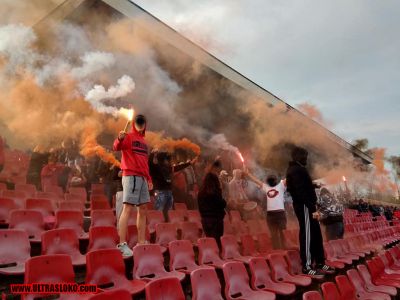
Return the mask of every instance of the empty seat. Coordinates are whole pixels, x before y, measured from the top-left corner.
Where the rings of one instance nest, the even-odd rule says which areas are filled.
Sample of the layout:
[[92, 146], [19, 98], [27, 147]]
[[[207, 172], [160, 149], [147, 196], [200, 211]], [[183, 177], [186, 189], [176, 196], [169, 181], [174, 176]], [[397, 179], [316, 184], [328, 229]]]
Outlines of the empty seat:
[[17, 191], [21, 191], [25, 192], [25, 194], [29, 197], [34, 197], [37, 191], [36, 186], [32, 184], [16, 184], [15, 186], [15, 190]]
[[245, 234], [240, 236], [242, 247], [242, 251], [243, 255], [248, 256], [253, 256], [253, 257], [257, 256], [261, 256], [259, 252], [256, 249], [255, 243], [253, 237], [249, 234]]
[[200, 238], [198, 241], [198, 245], [199, 253], [198, 260], [200, 265], [209, 265], [214, 267], [221, 268], [226, 262], [227, 261], [221, 259], [219, 255], [219, 249], [217, 244], [214, 238]]
[[[130, 248], [132, 248], [137, 245], [138, 239], [138, 233], [137, 226], [135, 225], [128, 225], [127, 234], [127, 243]], [[150, 234], [147, 228], [145, 230], [145, 236], [147, 241], [151, 240], [150, 239]]]
[[216, 271], [212, 268], [201, 268], [193, 271], [190, 276], [191, 278], [192, 294], [192, 300], [206, 300], [210, 299], [217, 300], [222, 300], [223, 298], [221, 294], [221, 285], [218, 278]]
[[250, 259], [249, 265], [251, 273], [251, 285], [253, 289], [258, 290], [264, 290], [272, 292], [277, 294], [284, 295], [290, 295], [294, 293], [297, 287], [294, 284], [282, 282], [274, 282], [271, 278], [271, 274], [270, 269], [264, 257], [258, 257]]
[[83, 212], [85, 207], [83, 203], [79, 201], [63, 201], [59, 202], [59, 209], [62, 210], [74, 210], [81, 211]]
[[245, 267], [242, 262], [227, 262], [223, 267], [223, 271], [225, 282], [225, 297], [230, 300], [235, 299], [265, 299], [263, 300], [271, 299], [275, 299], [275, 294], [271, 292], [267, 291], [255, 291], [250, 288], [248, 275]]
[[26, 231], [31, 242], [41, 242], [41, 234], [45, 229], [44, 223], [43, 216], [39, 211], [29, 210], [14, 210], [10, 212], [9, 227], [11, 229], [20, 229]]
[[196, 223], [199, 228], [202, 228], [201, 219], [201, 218], [200, 214], [198, 210], [188, 210], [187, 213], [187, 219], [189, 222], [193, 222]]
[[249, 256], [242, 256], [239, 249], [240, 249], [235, 236], [231, 235], [225, 235], [221, 237], [221, 244], [222, 248], [221, 255], [222, 259], [227, 260], [235, 260], [243, 262], [247, 264], [248, 264], [250, 260], [253, 257]]
[[133, 277], [139, 279], [149, 281], [160, 278], [169, 277], [175, 277], [182, 281], [185, 277], [184, 273], [175, 271], [167, 272], [164, 267], [164, 259], [162, 253], [161, 246], [154, 244], [147, 244], [145, 245], [138, 245], [133, 248], [134, 265], [133, 272]]
[[338, 290], [334, 282], [324, 282], [321, 286], [322, 292], [324, 299], [325, 300], [342, 300]]
[[372, 299], [381, 300], [379, 299], [385, 300], [389, 300], [391, 299], [389, 295], [384, 293], [368, 291], [365, 284], [363, 280], [356, 269], [351, 269], [346, 272], [348, 273], [347, 274], [348, 278], [355, 289], [357, 297], [357, 299], [367, 299], [374, 300]]
[[182, 211], [184, 212], [184, 216], [188, 210], [187, 205], [185, 203], [181, 203], [175, 202], [174, 205], [174, 209], [178, 211]]
[[44, 185], [44, 192], [54, 193], [60, 196], [64, 194], [64, 193], [63, 189], [59, 186], [51, 185]]
[[99, 194], [104, 194], [104, 184], [100, 183], [92, 183], [91, 186], [91, 191], [92, 195]]
[[160, 224], [156, 224], [156, 243], [162, 246], [167, 247], [169, 243], [170, 242], [176, 240], [177, 240], [177, 230], [174, 224], [168, 223], [158, 223]]
[[197, 240], [201, 237], [201, 233], [198, 226], [195, 222], [185, 222], [181, 223], [181, 239], [186, 240], [190, 240], [193, 244], [197, 244]]
[[175, 225], [177, 229], [181, 228], [181, 223], [184, 222], [185, 216], [183, 211], [177, 210], [169, 210], [168, 213], [168, 217], [169, 223], [171, 223]]
[[91, 200], [90, 203], [90, 209], [93, 210], [104, 210], [111, 209], [109, 202], [106, 200]]
[[85, 188], [83, 187], [69, 187], [68, 192], [69, 194], [76, 195], [84, 196], [86, 198], [87, 193]]
[[25, 264], [26, 260], [30, 258], [30, 249], [31, 249], [29, 240], [28, 235], [25, 231], [21, 230], [13, 229], [0, 229], [0, 274], [9, 275], [19, 275], [24, 274], [25, 268]]
[[185, 300], [185, 296], [182, 289], [179, 279], [175, 277], [166, 277], [164, 278], [156, 279], [147, 284], [145, 289], [146, 299], [149, 300]]
[[25, 201], [27, 197], [26, 194], [27, 193], [23, 191], [5, 190], [1, 193], [2, 198], [4, 198], [13, 199], [16, 206], [20, 209], [26, 208], [25, 207]]
[[132, 298], [131, 294], [127, 290], [123, 289], [113, 289], [115, 290], [106, 291], [99, 293], [90, 297], [89, 296], [89, 300], [108, 300], [112, 299], [125, 300], [131, 300]]
[[95, 201], [103, 201], [108, 202], [108, 199], [106, 195], [104, 194], [92, 194], [90, 197], [90, 202]]
[[283, 282], [292, 283], [299, 286], [309, 286], [312, 282], [311, 278], [303, 275], [290, 275], [288, 265], [283, 255], [284, 254], [275, 253], [268, 256], [268, 260], [271, 267], [272, 275], [273, 280], [277, 282]]
[[289, 269], [290, 274], [295, 275], [302, 275], [302, 266], [300, 254], [298, 250], [287, 250], [286, 253], [285, 257], [287, 261]]
[[98, 250], [99, 249], [116, 248], [116, 247], [119, 242], [119, 238], [118, 233], [115, 227], [107, 226], [101, 226], [97, 227], [91, 227], [89, 230], [89, 242], [88, 251]]
[[147, 225], [149, 229], [150, 233], [154, 233], [156, 224], [165, 222], [163, 213], [162, 211], [152, 210], [148, 210], [146, 215]]
[[395, 287], [388, 285], [375, 285], [372, 281], [371, 275], [370, 274], [366, 266], [361, 264], [357, 266], [357, 269], [359, 273], [365, 284], [367, 291], [376, 292], [380, 292], [388, 294], [392, 296], [396, 296], [397, 295], [397, 291]]
[[186, 274], [190, 274], [194, 270], [200, 268], [195, 261], [195, 256], [191, 242], [187, 240], [177, 240], [169, 243], [170, 265], [170, 270], [180, 271]]
[[83, 225], [83, 214], [81, 211], [73, 210], [60, 210], [56, 212], [56, 222], [54, 228], [70, 228], [74, 230], [78, 238], [83, 239], [89, 238], [86, 232], [84, 232]]
[[121, 252], [117, 249], [102, 249], [88, 252], [86, 256], [87, 266], [86, 283], [95, 284], [101, 289], [105, 290], [112, 289], [124, 289], [129, 291], [131, 295], [135, 295], [143, 291], [145, 287], [145, 282], [136, 279], [128, 280], [125, 275], [125, 266]]
[[115, 226], [116, 222], [116, 218], [112, 210], [108, 209], [107, 210], [101, 209], [97, 209], [99, 210], [92, 210], [91, 213], [91, 222], [90, 227], [107, 226]]
[[64, 196], [65, 201], [77, 201], [82, 203], [83, 205], [86, 201], [86, 195], [74, 194], [70, 194], [66, 193]]
[[387, 285], [392, 286], [398, 288], [400, 288], [400, 278], [398, 275], [392, 274], [386, 274], [384, 271], [384, 267], [383, 262], [380, 262], [380, 264], [376, 258], [367, 261], [367, 266], [370, 273], [372, 282], [376, 285]]
[[18, 207], [13, 199], [0, 197], [0, 224], [8, 224], [9, 219], [9, 215], [11, 211], [17, 209]]
[[35, 198], [42, 199], [46, 199], [54, 201], [60, 201], [64, 200], [62, 196], [52, 192], [45, 192], [37, 191], [36, 194]]
[[304, 293], [302, 299], [305, 300], [323, 300], [319, 292], [317, 291], [309, 291]]
[[26, 209], [34, 210], [38, 211], [42, 213], [44, 218], [49, 217], [54, 215], [55, 206], [53, 202], [51, 200], [47, 199], [40, 199], [28, 198], [26, 201]]
[[335, 277], [335, 281], [337, 285], [341, 298], [342, 299], [355, 300], [356, 298], [356, 292], [354, 288], [348, 279], [347, 276], [343, 275], [339, 275]]
[[68, 228], [63, 228], [61, 229], [56, 229], [47, 231], [42, 233], [41, 239], [42, 243], [42, 254], [45, 255], [59, 254], [63, 254], [70, 255], [73, 266], [81, 266], [86, 264], [86, 260], [84, 255], [79, 252], [79, 241], [77, 236], [75, 230]]

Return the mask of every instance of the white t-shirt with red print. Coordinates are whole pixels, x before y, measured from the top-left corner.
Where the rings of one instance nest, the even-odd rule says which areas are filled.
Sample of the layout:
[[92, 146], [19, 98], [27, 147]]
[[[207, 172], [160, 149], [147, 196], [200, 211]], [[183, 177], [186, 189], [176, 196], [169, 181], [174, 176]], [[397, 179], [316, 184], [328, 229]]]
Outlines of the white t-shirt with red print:
[[267, 211], [285, 210], [284, 203], [285, 199], [284, 196], [286, 188], [286, 187], [283, 181], [279, 181], [281, 182], [276, 185], [277, 186], [271, 187], [267, 184], [263, 183], [262, 188], [263, 192], [266, 194], [267, 198]]

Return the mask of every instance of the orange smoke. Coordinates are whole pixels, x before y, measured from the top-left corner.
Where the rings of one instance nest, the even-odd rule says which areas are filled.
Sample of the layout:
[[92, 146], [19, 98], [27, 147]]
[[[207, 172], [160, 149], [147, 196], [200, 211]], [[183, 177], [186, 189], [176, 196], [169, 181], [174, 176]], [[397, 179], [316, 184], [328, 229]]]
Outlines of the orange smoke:
[[119, 167], [120, 163], [111, 152], [107, 152], [105, 148], [99, 145], [96, 140], [97, 133], [89, 127], [82, 132], [81, 141], [81, 150], [80, 152], [83, 156], [88, 157], [98, 156], [103, 161]]
[[312, 119], [320, 123], [325, 123], [324, 119], [321, 112], [319, 111], [315, 105], [304, 102], [306, 103], [303, 103], [298, 105], [298, 109], [302, 112], [307, 116]]
[[186, 138], [178, 139], [174, 139], [167, 137], [163, 137], [163, 133], [151, 132], [146, 132], [146, 140], [150, 147], [155, 148], [161, 149], [169, 152], [173, 152], [178, 149], [190, 151], [196, 155], [196, 156], [200, 155], [201, 151], [200, 147]]
[[373, 156], [374, 158], [373, 163], [376, 168], [376, 172], [379, 174], [381, 174], [386, 175], [390, 173], [385, 169], [384, 163], [385, 161], [385, 153], [386, 149], [384, 148], [377, 148], [373, 149]]

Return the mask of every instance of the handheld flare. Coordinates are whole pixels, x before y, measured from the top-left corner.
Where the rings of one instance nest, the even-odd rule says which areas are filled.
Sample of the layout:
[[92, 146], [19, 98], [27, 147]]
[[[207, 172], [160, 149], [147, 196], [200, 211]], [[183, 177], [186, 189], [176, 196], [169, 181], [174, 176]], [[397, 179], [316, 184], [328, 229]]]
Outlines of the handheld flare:
[[127, 132], [129, 126], [132, 122], [134, 114], [134, 110], [132, 108], [130, 109], [122, 109], [120, 110], [121, 114], [122, 114], [127, 118], [127, 122], [124, 129], [124, 132]]

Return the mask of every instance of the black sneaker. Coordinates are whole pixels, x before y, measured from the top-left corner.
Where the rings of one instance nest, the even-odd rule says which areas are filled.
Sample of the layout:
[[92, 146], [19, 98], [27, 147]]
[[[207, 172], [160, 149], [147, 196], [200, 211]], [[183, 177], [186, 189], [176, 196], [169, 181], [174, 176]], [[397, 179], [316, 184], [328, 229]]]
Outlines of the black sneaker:
[[335, 268], [333, 268], [327, 265], [319, 265], [318, 268], [322, 273], [330, 275], [335, 274], [336, 272]]
[[325, 276], [325, 275], [321, 270], [317, 269], [303, 269], [303, 274], [309, 276], [314, 279], [321, 280], [323, 280]]

